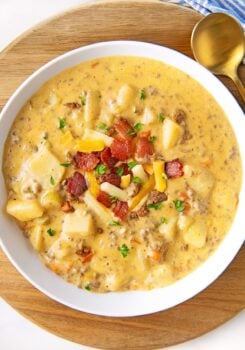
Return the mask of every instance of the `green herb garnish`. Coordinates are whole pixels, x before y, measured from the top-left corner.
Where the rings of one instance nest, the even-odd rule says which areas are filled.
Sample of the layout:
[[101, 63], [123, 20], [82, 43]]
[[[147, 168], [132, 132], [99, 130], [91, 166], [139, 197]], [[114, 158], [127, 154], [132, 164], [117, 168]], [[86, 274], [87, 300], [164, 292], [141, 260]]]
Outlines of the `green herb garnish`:
[[89, 284], [85, 284], [87, 285], [84, 285], [84, 289], [88, 291], [92, 290], [91, 289]]
[[60, 165], [66, 168], [67, 168], [72, 164], [68, 162], [63, 162], [65, 163], [60, 163]]
[[134, 126], [134, 130], [137, 132], [139, 132], [142, 128], [144, 124], [143, 124], [139, 122], [140, 123], [136, 123]]
[[123, 257], [127, 257], [130, 251], [126, 244], [122, 244], [122, 246], [117, 249], [121, 252], [121, 253]]
[[47, 233], [50, 235], [48, 236], [53, 236], [57, 233], [56, 232], [54, 229], [50, 228], [47, 230]]
[[146, 96], [145, 90], [143, 88], [140, 92], [140, 97], [139, 95], [140, 99], [141, 100], [145, 100]]
[[115, 196], [110, 196], [111, 202], [114, 203], [119, 199]]
[[97, 128], [103, 131], [107, 131], [108, 128], [107, 127], [105, 123], [100, 122], [97, 127], [99, 127]]
[[165, 173], [162, 175], [163, 179], [167, 180], [168, 178], [168, 177]]
[[162, 225], [163, 224], [167, 224], [167, 220], [166, 217], [162, 217], [161, 220]]
[[162, 202], [160, 202], [156, 203], [149, 204], [146, 206], [150, 209], [153, 209], [158, 210], [162, 208], [163, 204]]
[[85, 97], [81, 95], [80, 97], [79, 95], [80, 103], [83, 107], [86, 103], [85, 102]]
[[65, 118], [60, 118], [59, 121], [59, 129], [63, 130], [66, 126], [66, 122]]
[[165, 118], [163, 114], [161, 113], [160, 112], [157, 116], [157, 120], [160, 122], [163, 122]]
[[138, 163], [136, 161], [132, 161], [128, 162], [128, 167], [131, 171]]
[[137, 177], [133, 177], [132, 181], [133, 183], [137, 183], [141, 184], [142, 182], [141, 178]]
[[117, 170], [117, 174], [118, 176], [122, 176], [124, 172], [124, 168], [123, 167], [119, 167]]
[[148, 140], [152, 143], [155, 141], [156, 137], [157, 136], [149, 136]]
[[174, 200], [173, 202], [175, 206], [175, 208], [177, 212], [181, 212], [184, 211], [185, 208], [184, 201], [178, 200]]
[[106, 172], [106, 166], [104, 164], [101, 164], [97, 165], [95, 172], [96, 170], [96, 174], [101, 175], [105, 174]]
[[53, 177], [54, 176], [50, 176], [50, 182], [53, 187], [55, 185], [55, 181]]
[[109, 222], [109, 226], [121, 226], [121, 223], [118, 221], [113, 220]]

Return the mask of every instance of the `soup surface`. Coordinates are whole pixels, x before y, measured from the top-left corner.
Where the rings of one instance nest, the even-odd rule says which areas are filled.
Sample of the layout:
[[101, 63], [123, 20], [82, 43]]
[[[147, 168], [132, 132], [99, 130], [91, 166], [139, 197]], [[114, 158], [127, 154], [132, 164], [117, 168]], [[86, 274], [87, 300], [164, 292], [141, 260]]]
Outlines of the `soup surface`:
[[233, 131], [222, 110], [208, 92], [189, 76], [173, 67], [154, 60], [137, 57], [109, 57], [82, 63], [61, 73], [46, 83], [24, 106], [17, 116], [7, 139], [4, 160], [4, 174], [9, 197], [5, 210], [15, 218], [46, 266], [70, 282], [84, 289], [98, 292], [152, 289], [170, 284], [188, 274], [210, 256], [228, 231], [234, 217], [238, 201], [241, 181], [241, 162], [238, 148]]

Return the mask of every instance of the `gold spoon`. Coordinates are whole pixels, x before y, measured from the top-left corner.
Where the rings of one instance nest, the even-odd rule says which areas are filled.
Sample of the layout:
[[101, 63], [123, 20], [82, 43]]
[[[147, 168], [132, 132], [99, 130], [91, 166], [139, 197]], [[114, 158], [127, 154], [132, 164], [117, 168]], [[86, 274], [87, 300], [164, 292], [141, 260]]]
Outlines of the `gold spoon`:
[[207, 16], [196, 24], [192, 32], [191, 45], [194, 56], [197, 61], [215, 74], [220, 75], [224, 75], [230, 77], [236, 85], [245, 103], [245, 89], [237, 74], [237, 69], [244, 56], [245, 50], [244, 34], [241, 25], [232, 17], [223, 13], [214, 13]]

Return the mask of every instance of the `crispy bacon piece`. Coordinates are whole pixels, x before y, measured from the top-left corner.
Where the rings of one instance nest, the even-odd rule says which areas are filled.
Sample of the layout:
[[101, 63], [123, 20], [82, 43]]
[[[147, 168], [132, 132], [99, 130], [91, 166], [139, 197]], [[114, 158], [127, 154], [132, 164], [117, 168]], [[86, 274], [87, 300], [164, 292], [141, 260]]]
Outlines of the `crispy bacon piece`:
[[107, 192], [101, 191], [100, 191], [97, 197], [97, 200], [102, 203], [102, 204], [108, 208], [110, 208], [112, 204], [111, 198], [110, 198], [109, 194], [105, 193]]
[[167, 176], [167, 177], [171, 179], [180, 177], [184, 175], [183, 166], [183, 165], [179, 159], [178, 158], [171, 161], [165, 163], [165, 172]]
[[65, 103], [64, 106], [72, 109], [76, 109], [81, 108], [81, 104], [80, 104], [76, 102], [67, 102], [69, 103]]
[[122, 161], [124, 161], [131, 157], [133, 153], [133, 145], [132, 141], [133, 140], [116, 138], [117, 139], [114, 139], [110, 147], [112, 156]]
[[133, 128], [127, 120], [123, 118], [121, 118], [114, 126], [115, 130], [118, 132], [119, 136], [123, 139], [129, 139], [133, 138], [135, 133]]
[[129, 209], [128, 206], [127, 202], [122, 202], [124, 201], [117, 200], [116, 203], [115, 207], [113, 209], [113, 213], [114, 211], [115, 215], [119, 217], [122, 221], [126, 219], [128, 214]]
[[68, 178], [67, 181], [66, 188], [67, 192], [74, 196], [74, 197], [78, 197], [82, 195], [84, 191], [88, 190], [87, 189], [87, 186], [86, 181], [84, 176], [78, 172], [75, 172], [72, 177]]
[[100, 156], [102, 163], [106, 165], [110, 168], [111, 168], [116, 164], [118, 160], [112, 156], [111, 151], [109, 147], [106, 147], [102, 152], [101, 150]]
[[154, 148], [153, 143], [149, 141], [149, 137], [150, 133], [146, 134], [142, 135], [144, 136], [140, 136], [136, 144], [136, 158], [145, 161], [149, 161], [151, 156], [154, 154]]
[[62, 211], [66, 213], [70, 212], [74, 212], [75, 209], [74, 208], [70, 203], [69, 201], [66, 201], [62, 204], [61, 209]]
[[74, 160], [76, 167], [83, 170], [84, 171], [90, 171], [94, 169], [100, 161], [99, 156], [98, 154], [93, 153], [89, 153], [77, 152], [74, 156]]
[[108, 182], [115, 186], [119, 187], [121, 182], [121, 180], [120, 176], [114, 173], [110, 173], [110, 174], [101, 175], [100, 177], [100, 181], [101, 183], [106, 182]]

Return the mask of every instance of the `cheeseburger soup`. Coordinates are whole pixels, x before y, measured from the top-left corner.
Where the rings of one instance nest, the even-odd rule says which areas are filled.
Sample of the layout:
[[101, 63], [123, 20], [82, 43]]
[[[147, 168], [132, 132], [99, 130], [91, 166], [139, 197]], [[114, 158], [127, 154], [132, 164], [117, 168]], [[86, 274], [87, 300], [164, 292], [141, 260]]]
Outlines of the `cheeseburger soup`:
[[3, 167], [8, 194], [6, 212], [14, 217], [45, 265], [66, 280], [84, 289], [97, 292], [136, 290], [145, 290], [165, 286], [174, 282], [192, 271], [208, 258], [217, 247], [229, 229], [236, 211], [241, 183], [241, 162], [237, 143], [232, 129], [222, 110], [209, 93], [189, 76], [175, 68], [157, 61], [138, 57], [108, 57], [82, 63], [59, 74], [43, 85], [39, 91], [27, 102], [17, 116], [7, 139]]

